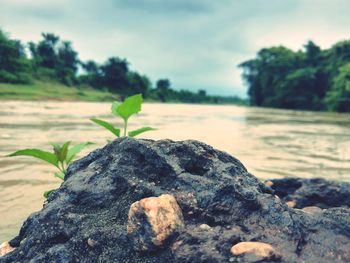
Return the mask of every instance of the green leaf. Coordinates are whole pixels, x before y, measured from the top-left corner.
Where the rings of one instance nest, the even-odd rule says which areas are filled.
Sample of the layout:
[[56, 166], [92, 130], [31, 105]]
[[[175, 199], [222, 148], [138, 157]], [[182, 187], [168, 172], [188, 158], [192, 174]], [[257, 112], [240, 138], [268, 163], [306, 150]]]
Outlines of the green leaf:
[[149, 131], [156, 130], [155, 128], [149, 127], [144, 127], [128, 132], [128, 134], [130, 137], [134, 137], [142, 133]]
[[117, 111], [118, 107], [122, 104], [119, 102], [115, 101], [114, 103], [113, 101], [111, 108], [112, 114], [119, 117], [119, 115]]
[[[124, 121], [127, 121], [130, 116], [137, 113], [141, 111], [142, 97], [142, 95], [141, 94], [137, 94], [129, 97], [125, 99], [123, 103], [116, 108], [116, 111], [118, 115], [124, 119]], [[112, 105], [112, 109], [113, 111], [113, 107]]]
[[83, 143], [77, 144], [70, 149], [69, 149], [67, 153], [66, 160], [67, 165], [71, 162], [76, 155], [77, 154], [84, 148], [89, 145], [94, 144], [90, 142], [87, 142]]
[[65, 176], [66, 175], [61, 172], [56, 172], [55, 171], [54, 176], [62, 180], [64, 180]]
[[58, 167], [58, 159], [55, 155], [55, 154], [37, 149], [23, 149], [10, 154], [7, 156], [31, 156], [40, 159], [49, 163], [57, 167]]
[[62, 146], [60, 150], [60, 152], [58, 157], [59, 161], [63, 162], [66, 158], [70, 141], [66, 141], [68, 142], [65, 142]]
[[53, 147], [54, 154], [57, 156], [58, 159], [60, 154], [61, 148], [61, 146], [57, 143], [51, 143], [51, 144]]
[[110, 123], [99, 119], [93, 118], [91, 119], [89, 119], [93, 122], [105, 128], [111, 132], [118, 137], [120, 137], [120, 129], [116, 128]]
[[45, 198], [48, 198], [49, 195], [56, 190], [58, 189], [53, 189], [51, 190], [45, 191], [43, 195]]

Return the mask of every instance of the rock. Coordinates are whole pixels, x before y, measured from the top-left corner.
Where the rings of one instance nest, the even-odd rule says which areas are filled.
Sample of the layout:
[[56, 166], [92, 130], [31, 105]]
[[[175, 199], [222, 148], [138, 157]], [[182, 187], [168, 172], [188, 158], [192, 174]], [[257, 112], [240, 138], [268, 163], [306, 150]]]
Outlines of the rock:
[[250, 254], [257, 258], [257, 260], [276, 260], [282, 257], [281, 256], [270, 244], [269, 244], [261, 242], [241, 242], [231, 247], [231, 253], [235, 256], [239, 256], [243, 255]]
[[91, 238], [88, 238], [87, 243], [91, 248], [95, 247], [98, 243], [98, 242]]
[[287, 201], [286, 203], [288, 207], [293, 208], [295, 207], [296, 203], [296, 202], [292, 200], [293, 201]]
[[201, 224], [199, 227], [200, 229], [205, 230], [210, 230], [211, 228], [209, 225], [205, 224]]
[[[346, 186], [336, 183], [321, 183], [327, 189], [334, 189], [328, 193], [339, 193], [328, 204], [325, 199], [327, 190], [319, 188], [322, 198], [315, 203], [326, 205], [321, 213], [309, 213], [286, 206], [285, 201], [296, 200], [297, 208], [314, 205], [314, 202], [301, 202], [300, 188], [304, 181], [295, 179], [290, 181], [290, 188], [282, 187], [274, 179], [271, 187], [266, 185], [248, 172], [238, 159], [197, 141], [141, 140], [130, 138], [119, 138], [70, 165], [65, 180], [59, 188], [50, 195], [42, 210], [34, 213], [27, 218], [17, 236], [8, 243], [16, 250], [0, 258], [0, 263], [25, 262], [115, 262], [146, 263], [167, 262], [171, 263], [238, 262], [255, 262], [257, 257], [250, 253], [240, 256], [236, 256], [230, 253], [231, 246], [240, 242], [260, 241], [271, 245], [282, 257], [281, 262], [350, 262], [350, 209], [346, 206], [347, 200], [340, 198], [339, 192], [345, 198]], [[135, 247], [134, 240], [142, 240], [142, 236], [158, 236], [154, 233], [141, 200], [158, 197], [164, 195], [172, 195], [182, 212], [184, 227], [180, 227], [167, 238], [168, 229], [158, 232], [161, 246], [152, 245], [154, 250], [148, 253], [140, 253]], [[140, 222], [146, 222], [144, 235], [137, 231], [141, 227], [130, 227], [132, 233], [127, 234], [129, 209], [135, 202], [139, 202], [137, 212]], [[167, 225], [168, 218], [160, 219], [156, 215], [158, 226]], [[337, 199], [343, 207], [327, 208], [335, 205]], [[307, 196], [310, 201], [316, 194], [316, 190], [312, 190], [313, 194]], [[211, 226], [210, 230], [204, 230], [201, 224]], [[264, 259], [263, 262], [274, 260]], [[275, 194], [281, 197], [276, 199]]]
[[16, 249], [12, 247], [9, 243], [10, 242], [3, 242], [0, 246], [0, 257], [4, 256], [9, 253], [15, 250]]
[[309, 207], [305, 207], [301, 209], [303, 211], [309, 213], [322, 213], [322, 209], [318, 207], [314, 206], [307, 206]]
[[265, 180], [265, 185], [269, 187], [272, 187], [273, 186], [273, 182], [268, 180], [266, 182]]
[[178, 230], [184, 226], [182, 212], [173, 195], [165, 194], [158, 197], [153, 197], [145, 198], [132, 204], [129, 211], [128, 218], [127, 232], [131, 238], [135, 250], [140, 251], [153, 251], [164, 245], [166, 241], [174, 235]]
[[350, 183], [344, 182], [327, 181], [319, 178], [310, 179], [292, 178], [284, 178], [282, 179], [275, 179], [271, 180], [272, 183], [271, 188], [275, 191], [277, 195], [285, 201], [293, 200], [295, 203], [295, 208], [301, 208], [309, 206], [316, 206], [322, 208], [343, 207], [350, 208]]

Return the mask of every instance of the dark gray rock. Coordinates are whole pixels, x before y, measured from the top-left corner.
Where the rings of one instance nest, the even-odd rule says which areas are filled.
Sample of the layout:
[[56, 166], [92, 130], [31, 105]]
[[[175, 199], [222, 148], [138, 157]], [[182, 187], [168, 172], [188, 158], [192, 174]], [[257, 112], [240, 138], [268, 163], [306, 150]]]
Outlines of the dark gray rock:
[[[18, 236], [9, 243], [17, 249], [1, 258], [0, 262], [186, 262], [253, 262], [257, 259], [253, 256], [234, 257], [230, 251], [232, 246], [243, 241], [257, 241], [271, 244], [281, 255], [280, 262], [350, 262], [350, 211], [346, 208], [332, 208], [313, 214], [290, 208], [279, 198], [274, 195], [272, 189], [247, 172], [246, 168], [235, 158], [200, 142], [194, 141], [175, 142], [168, 140], [156, 141], [121, 138], [75, 162], [70, 166], [65, 180], [61, 187], [51, 195], [42, 210], [31, 215], [24, 223]], [[176, 199], [183, 213], [185, 226], [166, 246], [152, 253], [140, 253], [133, 250], [126, 229], [129, 209], [131, 204], [145, 197], [158, 196], [162, 194], [172, 194]], [[200, 227], [203, 223], [211, 227]]]
[[322, 208], [342, 207], [346, 208], [350, 208], [350, 183], [344, 182], [329, 181], [318, 178], [311, 179], [291, 178], [285, 178], [281, 179], [277, 179], [269, 180], [273, 183], [271, 187], [279, 197], [286, 201], [295, 201], [295, 208], [302, 208], [310, 206], [316, 206]]

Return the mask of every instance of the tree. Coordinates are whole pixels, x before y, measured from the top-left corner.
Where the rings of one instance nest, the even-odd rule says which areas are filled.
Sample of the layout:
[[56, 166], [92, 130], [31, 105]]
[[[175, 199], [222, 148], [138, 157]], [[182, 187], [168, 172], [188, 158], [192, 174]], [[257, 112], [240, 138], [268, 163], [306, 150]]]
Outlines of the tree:
[[101, 66], [102, 80], [104, 87], [107, 87], [110, 92], [117, 93], [122, 95], [125, 96], [129, 95], [128, 92], [128, 88], [129, 84], [127, 75], [128, 71], [128, 63], [125, 59], [121, 59], [117, 57], [111, 57]]
[[78, 54], [72, 47], [71, 43], [68, 41], [61, 41], [59, 37], [51, 33], [43, 33], [42, 35], [43, 39], [37, 44], [30, 42], [29, 47], [31, 54], [33, 67], [37, 78], [42, 79], [46, 79], [57, 80], [62, 83], [68, 85], [76, 84], [77, 80], [76, 75], [79, 63]]
[[326, 95], [325, 100], [328, 110], [334, 111], [345, 112], [350, 112], [350, 63], [349, 63], [339, 68], [339, 74], [334, 78], [332, 87]]
[[277, 90], [276, 97], [277, 102], [276, 103], [277, 107], [292, 109], [317, 110], [323, 107], [320, 104], [323, 99], [317, 96], [317, 85], [316, 87], [317, 79], [316, 77], [317, 73], [317, 69], [313, 68], [302, 68], [293, 71], [285, 77], [285, 78], [281, 83], [281, 88]]
[[323, 50], [313, 42], [309, 41], [304, 47], [304, 51], [299, 51], [295, 52], [282, 46], [261, 49], [258, 53], [256, 58], [246, 61], [239, 65], [243, 70], [243, 78], [248, 86], [248, 93], [251, 105], [292, 109], [323, 110], [350, 111], [348, 105], [348, 93], [346, 87], [346, 80], [348, 77], [348, 69], [345, 65], [350, 64], [350, 41], [342, 41], [337, 43], [329, 49]]
[[277, 92], [281, 87], [282, 82], [281, 81], [295, 68], [298, 61], [298, 54], [296, 54], [291, 50], [281, 46], [278, 47], [266, 48], [259, 51], [256, 59], [247, 61], [239, 65], [244, 70], [243, 77], [248, 85], [249, 86], [248, 93], [250, 97], [252, 105], [272, 107], [276, 106], [278, 98], [276, 98]]
[[128, 76], [128, 82], [129, 90], [130, 90], [128, 95], [137, 94], [141, 93], [145, 99], [148, 95], [148, 91], [151, 87], [151, 83], [147, 76], [143, 76], [136, 72], [129, 72], [127, 78]]
[[97, 89], [104, 89], [102, 75], [102, 71], [100, 67], [95, 61], [91, 60], [88, 61], [84, 63], [81, 63], [82, 67], [85, 72], [85, 74], [81, 75], [79, 78], [80, 83], [85, 84]]
[[310, 64], [315, 65], [317, 62], [321, 53], [321, 48], [312, 41], [311, 40], [306, 44], [304, 45], [306, 58], [309, 65]]
[[37, 48], [37, 53], [40, 57], [37, 57], [38, 64], [42, 67], [54, 69], [56, 69], [58, 65], [57, 48], [58, 50], [59, 37], [51, 33], [44, 33], [42, 34], [43, 40], [38, 43]]
[[156, 84], [156, 88], [158, 95], [159, 99], [163, 102], [167, 101], [169, 98], [168, 99], [170, 88], [171, 88], [171, 84], [169, 80], [167, 79], [159, 79]]
[[57, 72], [58, 77], [62, 82], [63, 83], [69, 86], [77, 83], [76, 74], [78, 67], [79, 61], [78, 57], [78, 53], [72, 48], [71, 42], [65, 41], [63, 41], [59, 47], [57, 56], [58, 62], [56, 70]]
[[5, 33], [0, 30], [0, 82], [15, 83], [29, 83], [31, 80], [31, 70], [29, 61], [25, 55], [24, 48], [20, 41], [10, 39]]

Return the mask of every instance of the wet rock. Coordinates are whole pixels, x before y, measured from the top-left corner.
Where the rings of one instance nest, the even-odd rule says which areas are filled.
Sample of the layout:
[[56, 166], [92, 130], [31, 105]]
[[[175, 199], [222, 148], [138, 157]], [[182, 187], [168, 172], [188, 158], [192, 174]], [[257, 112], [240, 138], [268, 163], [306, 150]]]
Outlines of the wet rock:
[[[34, 213], [27, 218], [17, 236], [8, 243], [16, 250], [0, 258], [0, 263], [25, 262], [106, 262], [149, 263], [167, 262], [172, 263], [189, 263], [254, 262], [258, 259], [254, 254], [234, 255], [230, 252], [232, 245], [241, 242], [261, 242], [269, 244], [282, 256], [281, 262], [350, 262], [350, 210], [347, 205], [345, 184], [330, 183], [331, 187], [325, 182], [318, 184], [320, 193], [316, 195], [317, 186], [310, 196], [301, 190], [304, 184], [303, 180], [293, 179], [283, 185], [272, 179], [273, 184], [266, 185], [248, 172], [238, 159], [197, 141], [141, 140], [130, 138], [119, 138], [102, 148], [94, 151], [87, 156], [71, 164], [65, 179], [60, 188], [50, 195], [43, 209]], [[168, 237], [167, 233], [172, 233], [167, 227], [168, 217], [149, 217], [141, 200], [159, 197], [163, 195], [172, 195], [182, 212], [184, 225], [178, 228]], [[296, 208], [316, 205], [324, 210], [320, 213], [311, 213], [288, 207], [284, 201], [296, 200]], [[135, 202], [139, 202], [132, 210], [135, 216], [135, 222], [145, 222], [144, 228], [137, 225], [128, 228], [128, 216], [130, 208]], [[138, 244], [150, 244], [157, 249], [140, 254]], [[151, 221], [160, 226], [155, 233]], [[158, 211], [152, 204], [150, 211]], [[275, 259], [263, 259], [263, 263]], [[329, 208], [340, 205], [344, 207]], [[144, 233], [137, 231], [144, 229]], [[276, 198], [276, 194], [282, 198]], [[156, 239], [147, 238], [152, 236]]]
[[316, 206], [322, 208], [341, 207], [350, 208], [350, 183], [330, 181], [318, 178], [312, 179], [290, 178], [284, 178], [282, 179], [274, 179], [269, 182], [272, 182], [271, 188], [275, 191], [277, 195], [285, 201], [293, 201], [295, 204], [294, 208], [301, 208], [309, 206]]
[[145, 198], [132, 204], [129, 211], [127, 230], [133, 244], [135, 250], [140, 251], [152, 251], [156, 250], [160, 247], [164, 246], [165, 242], [175, 234], [178, 230], [184, 226], [182, 212], [175, 199], [172, 195], [166, 194], [157, 197], [153, 197]]
[[236, 243], [240, 241], [243, 234], [245, 233], [238, 227], [229, 227], [229, 228], [217, 226], [210, 229], [210, 231], [205, 230], [193, 225], [188, 225], [179, 236], [177, 241], [173, 243], [172, 250], [174, 254], [173, 262], [184, 263], [194, 263], [209, 262], [211, 263], [228, 262], [230, 255], [230, 250], [232, 243]]
[[257, 261], [262, 260], [276, 260], [281, 258], [281, 255], [269, 244], [261, 242], [241, 242], [231, 247], [231, 253], [235, 256], [242, 256], [248, 255], [248, 257]]
[[15, 250], [16, 249], [12, 247], [9, 242], [3, 242], [0, 246], [0, 257], [4, 256], [9, 253]]

